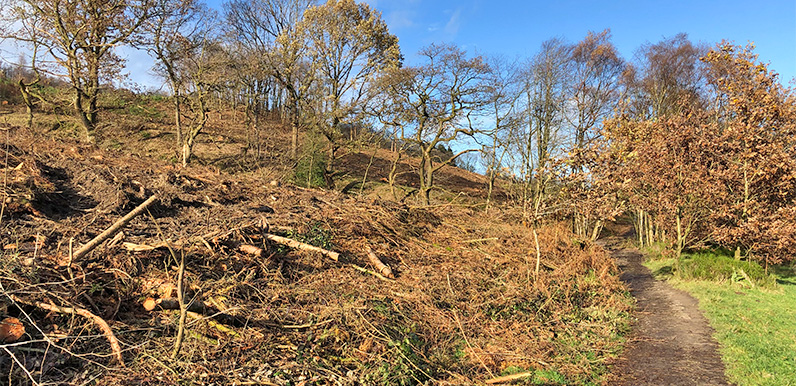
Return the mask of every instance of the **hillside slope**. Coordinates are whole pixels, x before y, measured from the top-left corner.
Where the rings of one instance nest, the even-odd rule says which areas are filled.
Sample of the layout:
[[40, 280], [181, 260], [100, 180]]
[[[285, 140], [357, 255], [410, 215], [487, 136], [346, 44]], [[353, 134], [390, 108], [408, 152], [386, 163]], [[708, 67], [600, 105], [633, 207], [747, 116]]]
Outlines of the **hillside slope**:
[[[50, 132], [5, 126], [3, 147], [5, 203], [0, 225], [2, 252], [0, 312], [19, 319], [27, 331], [18, 344], [6, 347], [11, 355], [0, 358], [0, 372], [24, 385], [30, 375], [37, 382], [119, 384], [415, 384], [424, 383], [473, 384], [508, 373], [529, 372], [525, 379], [550, 384], [584, 383], [597, 380], [619, 348], [620, 334], [626, 327], [630, 304], [613, 261], [598, 247], [574, 243], [565, 227], [553, 223], [539, 231], [539, 269], [536, 273], [536, 246], [532, 232], [520, 225], [510, 208], [485, 211], [454, 205], [420, 208], [371, 196], [301, 188], [289, 183], [269, 183], [281, 174], [278, 169], [222, 168], [200, 147], [200, 164], [185, 169], [174, 166], [159, 145], [145, 151], [133, 147], [159, 140], [139, 133], [152, 128], [109, 129], [99, 148]], [[180, 354], [171, 360], [180, 311], [157, 308], [147, 312], [144, 302], [175, 298], [181, 256], [185, 258], [185, 292], [198, 314], [189, 314]], [[74, 251], [152, 195], [160, 200], [113, 237], [79, 260], [69, 258]], [[82, 308], [107, 322], [120, 344], [124, 367], [114, 360], [108, 338], [95, 321], [41, 305]], [[270, 233], [340, 252], [339, 261], [269, 241]], [[210, 130], [204, 142], [205, 149], [240, 148], [240, 139]], [[367, 248], [394, 270], [395, 280], [379, 278], [367, 255]], [[347, 165], [358, 165], [356, 156], [347, 155]]]

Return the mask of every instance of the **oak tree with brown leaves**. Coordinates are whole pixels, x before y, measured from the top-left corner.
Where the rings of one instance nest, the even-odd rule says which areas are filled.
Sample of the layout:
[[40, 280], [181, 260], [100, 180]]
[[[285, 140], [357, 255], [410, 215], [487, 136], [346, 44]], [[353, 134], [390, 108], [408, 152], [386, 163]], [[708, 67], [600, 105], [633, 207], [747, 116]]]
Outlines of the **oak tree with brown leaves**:
[[670, 240], [677, 255], [685, 248], [709, 242], [736, 249], [737, 253], [768, 264], [794, 260], [796, 244], [796, 159], [792, 156], [796, 145], [796, 103], [792, 93], [778, 82], [777, 76], [758, 60], [751, 47], [741, 47], [723, 43], [702, 57], [707, 71], [705, 88], [711, 90], [712, 102], [693, 104], [694, 99], [681, 100], [680, 105], [667, 107], [667, 113], [657, 117], [623, 113], [605, 123], [602, 151], [591, 169], [596, 175], [614, 182], [631, 209], [643, 212], [638, 218], [637, 230], [642, 239], [652, 223], [659, 239]]
[[766, 64], [760, 63], [751, 46], [741, 47], [724, 42], [702, 59], [708, 64], [709, 83], [716, 89], [712, 124], [716, 126], [716, 137], [712, 144], [715, 157], [712, 168], [724, 189], [712, 216], [715, 239], [725, 245], [735, 247], [766, 263], [778, 263], [784, 260], [793, 260], [796, 256], [796, 162], [793, 152], [796, 147], [796, 102], [792, 93], [778, 82], [777, 75], [768, 69]]

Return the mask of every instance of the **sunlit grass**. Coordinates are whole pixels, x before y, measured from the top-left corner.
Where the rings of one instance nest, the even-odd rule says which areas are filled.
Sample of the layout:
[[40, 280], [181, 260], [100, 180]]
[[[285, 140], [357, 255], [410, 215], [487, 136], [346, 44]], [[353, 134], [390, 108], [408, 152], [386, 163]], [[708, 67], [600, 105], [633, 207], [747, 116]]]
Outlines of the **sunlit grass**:
[[[696, 279], [685, 279], [675, 269], [675, 259], [650, 261], [647, 266], [660, 277], [667, 277], [674, 286], [690, 293], [699, 300], [700, 307], [716, 332], [714, 336], [718, 341], [729, 381], [738, 385], [796, 385], [796, 278], [792, 269], [782, 269], [773, 277], [779, 284], [772, 284], [762, 289], [760, 285], [754, 285], [741, 275], [714, 280]], [[725, 264], [724, 257], [713, 254], [714, 260], [718, 266]], [[704, 260], [711, 257], [703, 253], [700, 258]], [[689, 261], [692, 257], [686, 256], [684, 261]]]

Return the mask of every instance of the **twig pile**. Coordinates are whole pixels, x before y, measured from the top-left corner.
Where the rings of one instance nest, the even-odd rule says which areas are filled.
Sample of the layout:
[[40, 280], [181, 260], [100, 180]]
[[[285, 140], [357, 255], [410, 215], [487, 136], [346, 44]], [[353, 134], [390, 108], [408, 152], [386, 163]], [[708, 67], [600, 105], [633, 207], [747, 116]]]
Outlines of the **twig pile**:
[[565, 228], [554, 224], [538, 229], [538, 256], [532, 231], [517, 224], [510, 212], [493, 210], [489, 214], [445, 205], [432, 210], [293, 187], [265, 184], [257, 175], [229, 176], [198, 167], [187, 171], [123, 156], [111, 157], [73, 144], [48, 142], [19, 135], [26, 148], [40, 146], [53, 149], [47, 159], [14, 149], [14, 157], [34, 160], [42, 182], [26, 185], [33, 193], [27, 209], [7, 211], [0, 224], [3, 264], [0, 268], [0, 313], [18, 319], [26, 331], [16, 343], [0, 343], [9, 356], [0, 358], [0, 369], [10, 377], [31, 382], [118, 384], [175, 384], [189, 380], [200, 383], [415, 384], [436, 380], [459, 385], [498, 379], [506, 373], [525, 373], [539, 382], [559, 376], [574, 384], [592, 380], [618, 346], [618, 336], [629, 307], [612, 261], [596, 247], [573, 244]]

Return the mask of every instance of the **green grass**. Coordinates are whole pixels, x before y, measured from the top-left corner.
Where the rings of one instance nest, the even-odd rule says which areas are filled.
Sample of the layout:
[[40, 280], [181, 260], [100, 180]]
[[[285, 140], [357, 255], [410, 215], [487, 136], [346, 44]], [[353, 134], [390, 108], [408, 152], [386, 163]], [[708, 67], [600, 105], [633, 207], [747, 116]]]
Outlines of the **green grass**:
[[[652, 261], [646, 264], [658, 277], [666, 277], [676, 287], [687, 291], [699, 300], [700, 307], [716, 332], [715, 336], [721, 347], [721, 353], [730, 382], [739, 385], [796, 385], [796, 278], [792, 269], [780, 269], [777, 275], [757, 277], [760, 268], [714, 253], [685, 256], [681, 264], [681, 271], [674, 269], [677, 265], [674, 259]], [[744, 267], [747, 277], [738, 274], [738, 267]], [[708, 271], [712, 271], [716, 276], [710, 280]], [[707, 267], [712, 259], [715, 267]]]
[[158, 119], [162, 118], [163, 114], [158, 110], [154, 107], [148, 106], [141, 104], [136, 104], [128, 107], [125, 112], [126, 114], [150, 119]]
[[524, 373], [528, 373], [526, 377], [517, 379], [519, 384], [545, 385], [545, 386], [562, 385], [570, 384], [567, 378], [563, 375], [554, 370], [544, 370], [538, 369], [534, 370], [530, 370], [515, 366], [512, 366], [505, 369], [500, 375], [503, 376]]

